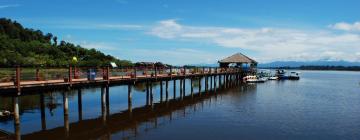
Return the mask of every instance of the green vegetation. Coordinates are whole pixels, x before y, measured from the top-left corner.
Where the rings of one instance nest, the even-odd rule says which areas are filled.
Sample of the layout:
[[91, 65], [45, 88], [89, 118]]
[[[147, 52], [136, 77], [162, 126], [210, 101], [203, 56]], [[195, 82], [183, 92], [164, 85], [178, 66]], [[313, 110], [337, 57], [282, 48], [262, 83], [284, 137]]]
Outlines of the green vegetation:
[[[4, 18], [0, 18], [0, 67], [12, 67], [16, 65], [31, 67], [43, 66], [50, 67], [63, 67], [72, 64], [80, 66], [102, 66], [109, 65], [110, 62], [115, 62], [119, 66], [129, 66], [133, 64], [129, 61], [125, 60], [120, 60], [110, 55], [106, 55], [103, 53], [94, 49], [89, 49], [83, 48], [79, 45], [75, 45], [71, 43], [63, 41], [58, 42], [58, 38], [50, 33], [44, 34], [43, 31], [25, 28], [20, 24], [15, 21], [8, 19]], [[72, 59], [73, 57], [77, 57], [78, 62], [73, 62]]]

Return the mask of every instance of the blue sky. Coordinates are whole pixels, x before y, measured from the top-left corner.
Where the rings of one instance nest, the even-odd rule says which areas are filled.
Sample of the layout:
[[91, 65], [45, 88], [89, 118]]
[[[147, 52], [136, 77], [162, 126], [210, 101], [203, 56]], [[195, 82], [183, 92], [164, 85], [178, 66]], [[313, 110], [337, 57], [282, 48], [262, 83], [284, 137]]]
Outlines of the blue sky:
[[133, 61], [161, 61], [167, 63], [179, 65], [186, 64], [215, 63], [220, 59], [238, 52], [248, 55], [263, 63], [274, 61], [294, 60], [298, 61], [335, 60], [360, 61], [360, 1], [332, 0], [303, 0], [299, 1], [281, 0], [186, 0], [75, 0], [30, 0], [0, 0], [0, 16], [16, 20], [26, 27], [33, 28], [52, 33], [63, 40], [79, 44], [84, 47], [97, 49], [122, 59], [127, 59]]

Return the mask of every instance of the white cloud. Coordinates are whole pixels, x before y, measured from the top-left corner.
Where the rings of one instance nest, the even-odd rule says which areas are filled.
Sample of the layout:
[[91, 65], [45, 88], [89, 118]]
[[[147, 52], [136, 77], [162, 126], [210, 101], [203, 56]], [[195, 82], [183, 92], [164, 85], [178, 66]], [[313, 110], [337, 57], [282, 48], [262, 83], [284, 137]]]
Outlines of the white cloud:
[[0, 5], [0, 9], [8, 8], [15, 7], [19, 7], [21, 5], [17, 4], [11, 4], [7, 5]]
[[337, 33], [327, 30], [305, 30], [293, 29], [271, 28], [237, 28], [215, 27], [210, 27], [188, 26], [180, 24], [175, 20], [165, 20], [160, 22], [149, 31], [150, 34], [160, 38], [176, 40], [190, 41], [211, 43], [226, 48], [237, 48], [249, 51], [255, 52], [254, 58], [261, 62], [280, 60], [297, 60], [301, 61], [306, 60], [317, 60], [321, 59], [332, 60], [341, 60], [356, 61], [357, 56], [356, 52], [360, 52], [360, 35], [355, 33]]
[[360, 22], [356, 22], [351, 24], [352, 23], [341, 22], [339, 23], [337, 23], [333, 25], [329, 25], [329, 27], [334, 29], [348, 31], [360, 31]]

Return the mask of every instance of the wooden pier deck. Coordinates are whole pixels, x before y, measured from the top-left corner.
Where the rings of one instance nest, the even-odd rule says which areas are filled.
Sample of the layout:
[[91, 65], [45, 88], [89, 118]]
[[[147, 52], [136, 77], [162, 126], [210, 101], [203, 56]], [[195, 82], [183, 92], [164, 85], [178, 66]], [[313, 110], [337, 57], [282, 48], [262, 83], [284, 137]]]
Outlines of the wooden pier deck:
[[[21, 80], [21, 68], [16, 68], [15, 72], [14, 81], [8, 82], [0, 82], [0, 94], [19, 94], [34, 91], [56, 89], [63, 89], [64, 87], [68, 87], [75, 88], [87, 86], [112, 85], [120, 85], [133, 84], [137, 82], [146, 82], [165, 81], [183, 79], [189, 79], [201, 77], [205, 77], [223, 75], [236, 75], [236, 79], [241, 77], [248, 72], [245, 72], [234, 68], [230, 69], [210, 68], [181, 68], [177, 69], [177, 73], [174, 74], [173, 68], [167, 69], [162, 69], [161, 71], [154, 67], [152, 74], [137, 74], [138, 70], [136, 68], [132, 68], [132, 72], [126, 72], [129, 74], [118, 76], [119, 75], [112, 76], [111, 71], [109, 67], [102, 69], [102, 74], [100, 77], [98, 76], [92, 80], [88, 80], [87, 78], [79, 78], [75, 79], [75, 74], [74, 70], [70, 66], [67, 76], [66, 75], [67, 80], [62, 79], [44, 80]], [[125, 69], [129, 71], [129, 68]], [[149, 72], [149, 69], [145, 70]], [[201, 69], [196, 71], [195, 69]]]

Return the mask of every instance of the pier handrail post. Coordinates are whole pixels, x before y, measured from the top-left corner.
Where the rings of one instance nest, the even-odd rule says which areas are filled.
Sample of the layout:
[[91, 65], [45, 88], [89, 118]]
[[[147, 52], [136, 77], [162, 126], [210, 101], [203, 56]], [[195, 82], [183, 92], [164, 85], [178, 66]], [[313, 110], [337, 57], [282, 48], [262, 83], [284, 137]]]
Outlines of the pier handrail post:
[[157, 80], [157, 66], [155, 66], [155, 77]]
[[215, 70], [215, 74], [219, 73], [218, 72], [218, 68], [216, 66]]
[[205, 72], [205, 67], [201, 68], [203, 69], [202, 74], [206, 73]]
[[170, 66], [170, 76], [172, 79], [172, 66]]
[[36, 81], [40, 81], [40, 79], [39, 68], [36, 68]]
[[134, 77], [136, 80], [137, 76], [137, 72], [136, 67], [132, 68], [134, 69]]
[[68, 75], [68, 81], [71, 87], [72, 85], [72, 67], [70, 64], [69, 67], [68, 72], [69, 70]]
[[16, 66], [16, 70], [15, 74], [16, 74], [15, 80], [15, 84], [17, 89], [17, 93], [19, 96], [21, 89], [21, 83], [20, 85], [21, 79], [21, 71], [20, 66]]
[[187, 67], [183, 66], [183, 71], [184, 69], [183, 73], [184, 77], [186, 74], [186, 68]]
[[111, 67], [107, 66], [106, 73], [106, 79], [109, 85], [110, 82], [110, 68]]

